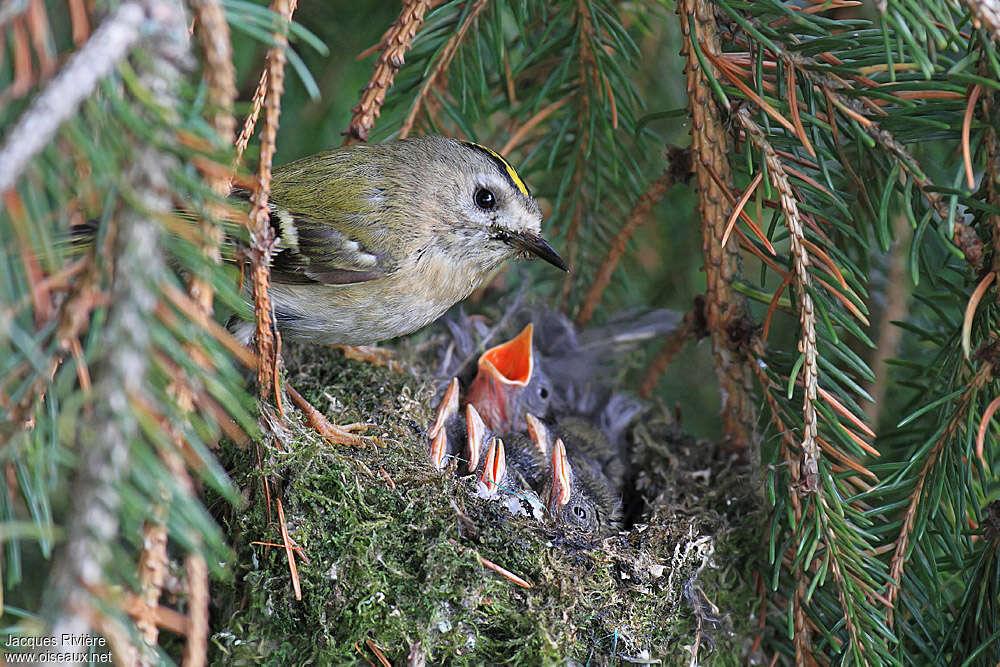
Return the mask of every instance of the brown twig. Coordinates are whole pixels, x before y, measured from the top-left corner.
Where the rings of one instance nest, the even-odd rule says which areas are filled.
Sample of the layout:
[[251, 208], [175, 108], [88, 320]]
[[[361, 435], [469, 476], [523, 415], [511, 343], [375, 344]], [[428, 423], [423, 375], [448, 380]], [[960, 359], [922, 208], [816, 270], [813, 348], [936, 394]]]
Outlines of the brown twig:
[[560, 108], [564, 106], [570, 101], [570, 97], [563, 97], [563, 98], [543, 108], [518, 128], [518, 129], [503, 146], [500, 151], [501, 155], [506, 155], [512, 151], [521, 141], [524, 137], [549, 116]]
[[207, 564], [200, 554], [190, 553], [185, 560], [185, 569], [188, 591], [188, 619], [185, 644], [182, 663], [183, 667], [201, 667], [206, 664], [209, 623], [209, 585]]
[[609, 245], [608, 251], [598, 269], [591, 285], [583, 299], [581, 309], [576, 319], [576, 324], [581, 327], [589, 322], [609, 283], [613, 272], [624, 255], [627, 243], [643, 223], [655, 204], [659, 201], [674, 183], [674, 171], [669, 165], [662, 175], [651, 183], [645, 192], [639, 197], [616, 235]]
[[27, 24], [36, 57], [39, 64], [39, 80], [46, 80], [54, 71], [57, 62], [51, 47], [53, 42], [47, 14], [43, 0], [29, 0], [28, 9], [24, 17]]
[[[251, 112], [244, 121], [241, 131], [236, 141], [236, 163], [238, 164], [249, 143], [266, 98], [270, 80], [269, 68], [265, 67], [262, 71], [253, 95]], [[289, 22], [297, 6], [297, 0], [290, 0], [288, 8], [288, 18]]]
[[365, 642], [368, 647], [376, 656], [380, 663], [384, 667], [393, 667], [380, 647], [371, 639], [367, 638]]
[[143, 547], [139, 562], [139, 573], [140, 593], [137, 597], [141, 604], [137, 605], [133, 617], [144, 640], [150, 646], [155, 646], [158, 642], [158, 629], [154, 612], [158, 608], [167, 568], [167, 534], [165, 526], [158, 521], [163, 520], [166, 509], [161, 503], [155, 509], [155, 513], [161, 515], [154, 518], [154, 522], [147, 523], [143, 532]]
[[89, 19], [87, 11], [83, 0], [68, 0], [68, 4], [72, 28], [72, 38], [75, 45], [79, 46], [85, 42], [90, 33]]
[[683, 36], [682, 54], [686, 57], [686, 85], [692, 122], [692, 160], [698, 185], [698, 208], [702, 223], [702, 247], [706, 277], [706, 326], [711, 336], [714, 361], [722, 398], [723, 437], [734, 447], [756, 446], [755, 427], [756, 422], [751, 373], [737, 344], [729, 335], [732, 325], [750, 320], [744, 300], [731, 286], [740, 276], [738, 250], [732, 246], [723, 247], [721, 242], [729, 212], [727, 204], [731, 195], [730, 149], [728, 145], [729, 133], [714, 100], [713, 94], [692, 42], [697, 39], [702, 51], [717, 56], [721, 52], [713, 4], [704, 0], [681, 0], [677, 5]]
[[[203, 71], [208, 83], [209, 121], [223, 142], [228, 145], [233, 141], [235, 129], [233, 107], [236, 96], [235, 71], [232, 60], [229, 25], [219, 0], [196, 0], [193, 5], [199, 28], [197, 33], [206, 64]], [[201, 251], [209, 261], [216, 264], [221, 262], [220, 246], [223, 238], [223, 231], [218, 222], [224, 215], [223, 206], [211, 200], [207, 205], [208, 219], [201, 223]], [[214, 293], [210, 283], [192, 274], [189, 284], [189, 293], [205, 312], [212, 313]], [[223, 173], [206, 174], [206, 182], [215, 196], [222, 198], [229, 194], [229, 177]]]
[[275, 242], [274, 231], [270, 224], [269, 199], [272, 161], [276, 148], [276, 138], [281, 108], [287, 40], [287, 31], [293, 10], [288, 0], [273, 0], [271, 9], [282, 18], [282, 27], [273, 34], [275, 44], [267, 51], [267, 90], [264, 101], [264, 118], [261, 133], [261, 145], [257, 177], [251, 197], [249, 254], [251, 260], [256, 326], [255, 336], [258, 360], [258, 390], [261, 397], [267, 396], [278, 379], [274, 371], [276, 363], [276, 338], [279, 334], [272, 327], [272, 307], [269, 295], [270, 264]]
[[[763, 171], [758, 171], [737, 202], [732, 213], [727, 221], [726, 227], [721, 240], [721, 244], [725, 247], [732, 230], [735, 226], [737, 220], [743, 212], [746, 204], [752, 196], [761, 182], [763, 177]], [[766, 240], [766, 235], [759, 235], [762, 240]]]
[[640, 396], [645, 399], [649, 399], [668, 366], [683, 347], [692, 337], [694, 330], [692, 313], [688, 313], [685, 317], [683, 323], [666, 337], [659, 351], [650, 364], [640, 383], [638, 391]]
[[978, 99], [982, 90], [982, 86], [978, 84], [972, 86], [969, 94], [963, 119], [961, 134], [961, 141], [963, 160], [966, 176], [967, 186], [971, 189], [975, 187], [975, 180], [973, 167], [970, 137], [972, 120]]
[[345, 133], [344, 145], [366, 141], [384, 102], [386, 93], [391, 86], [398, 71], [405, 64], [405, 55], [423, 21], [424, 14], [441, 0], [403, 0], [403, 6], [399, 16], [385, 33], [379, 45], [381, 53], [375, 64], [375, 69], [368, 83], [363, 90], [361, 100], [352, 110], [353, 116]]
[[980, 280], [966, 304], [961, 332], [961, 343], [965, 359], [969, 359], [971, 352], [971, 336], [974, 319], [979, 304], [990, 286], [997, 277], [997, 273], [989, 271]]
[[532, 584], [515, 574], [480, 555], [477, 552], [462, 545], [452, 538], [448, 538], [450, 542], [462, 551], [468, 551], [474, 554], [479, 561], [483, 566], [496, 572], [505, 578], [518, 585], [525, 588], [533, 588]]
[[262, 70], [252, 100], [251, 111], [245, 119], [240, 132], [235, 142], [236, 152], [236, 162], [238, 163], [249, 144], [250, 141], [265, 100], [268, 87], [269, 76], [267, 67]]
[[[147, 613], [158, 628], [162, 628], [179, 635], [184, 635], [188, 627], [188, 618], [183, 614], [170, 608], [158, 605]], [[133, 617], [146, 613], [145, 608], [147, 603], [138, 596], [128, 593], [121, 605], [123, 611]], [[132, 662], [125, 662], [118, 651], [114, 651], [115, 659], [120, 661], [124, 664], [135, 664]], [[106, 628], [101, 627], [102, 631]]]
[[472, 25], [487, 5], [489, 0], [474, 0], [464, 20], [443, 48], [434, 67], [424, 81], [413, 102], [410, 111], [400, 127], [399, 138], [406, 138], [413, 129], [416, 119], [427, 96], [431, 89], [447, 70]]
[[986, 463], [984, 456], [985, 439], [987, 431], [993, 416], [1000, 406], [1000, 397], [995, 397], [988, 405], [981, 418], [976, 438], [976, 455], [985, 466]]
[[280, 498], [275, 498], [278, 516], [279, 526], [288, 563], [294, 594], [296, 600], [301, 600], [302, 596], [295, 558], [287, 528], [283, 506]]

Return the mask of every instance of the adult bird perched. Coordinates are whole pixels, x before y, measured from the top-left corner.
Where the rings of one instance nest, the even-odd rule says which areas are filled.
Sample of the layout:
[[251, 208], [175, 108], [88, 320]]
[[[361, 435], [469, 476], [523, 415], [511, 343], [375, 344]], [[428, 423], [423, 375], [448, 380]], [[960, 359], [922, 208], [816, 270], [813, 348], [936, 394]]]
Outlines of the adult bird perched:
[[[349, 346], [368, 345], [410, 333], [433, 321], [477, 288], [508, 259], [538, 257], [567, 272], [567, 265], [539, 233], [542, 217], [539, 205], [515, 169], [501, 155], [479, 144], [438, 136], [424, 136], [377, 144], [348, 146], [322, 152], [273, 168], [267, 212], [275, 243], [271, 261], [270, 297], [276, 326], [286, 340]], [[73, 248], [79, 252], [92, 245], [98, 227], [94, 222], [73, 229]], [[335, 442], [357, 444], [358, 438], [347, 429], [324, 423], [316, 429]], [[233, 316], [228, 328], [244, 344], [250, 344], [256, 325]], [[237, 187], [232, 198], [248, 200], [251, 192]], [[291, 397], [307, 410], [312, 408], [294, 393]]]
[[[539, 257], [563, 270], [569, 268], [539, 233], [542, 217], [538, 203], [513, 167], [500, 154], [478, 144], [437, 136], [423, 136], [378, 144], [354, 145], [318, 153], [274, 169], [269, 200], [270, 223], [277, 239], [271, 266], [271, 296], [277, 327], [286, 339], [338, 345], [367, 345], [410, 333], [433, 321], [481, 285], [504, 261], [516, 257]], [[246, 343], [253, 334], [252, 323], [233, 320], [229, 328]]]

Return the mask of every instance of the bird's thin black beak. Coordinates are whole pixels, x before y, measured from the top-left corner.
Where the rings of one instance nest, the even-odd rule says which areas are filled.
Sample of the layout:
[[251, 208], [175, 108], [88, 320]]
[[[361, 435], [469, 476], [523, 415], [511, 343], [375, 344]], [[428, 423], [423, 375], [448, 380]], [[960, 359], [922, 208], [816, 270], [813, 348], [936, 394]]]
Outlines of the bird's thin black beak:
[[522, 232], [509, 235], [507, 240], [513, 246], [539, 258], [568, 273], [569, 267], [553, 248], [540, 236], [527, 232]]

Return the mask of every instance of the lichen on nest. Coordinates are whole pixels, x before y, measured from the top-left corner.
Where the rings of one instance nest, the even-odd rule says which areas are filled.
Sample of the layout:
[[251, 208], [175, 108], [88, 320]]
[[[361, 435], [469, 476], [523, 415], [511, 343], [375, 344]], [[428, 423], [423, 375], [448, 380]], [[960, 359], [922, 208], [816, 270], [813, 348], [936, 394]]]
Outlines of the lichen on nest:
[[[721, 598], [743, 607], [748, 603], [739, 576], [720, 577], [714, 556], [719, 541], [731, 534], [724, 502], [699, 508], [681, 488], [702, 485], [679, 453], [684, 446], [698, 453], [698, 465], [710, 464], [712, 445], [683, 436], [660, 409], [637, 430], [637, 457], [646, 469], [639, 479], [643, 494], [659, 504], [642, 508], [630, 529], [593, 542], [565, 534], [555, 525], [508, 513], [503, 503], [485, 501], [474, 494], [474, 479], [434, 470], [426, 462], [426, 428], [432, 417], [432, 388], [421, 376], [344, 360], [338, 351], [306, 346], [286, 348], [287, 380], [337, 423], [368, 421], [378, 446], [350, 448], [326, 444], [289, 408], [270, 442], [251, 445], [249, 451], [227, 446], [221, 455], [247, 498], [247, 507], [220, 515], [236, 549], [235, 581], [216, 585], [213, 600], [213, 662], [217, 664], [342, 664], [366, 660], [378, 664], [377, 649], [392, 663], [540, 664], [642, 662], [688, 663], [690, 647], [702, 639], [701, 656], [711, 642], [723, 664], [739, 662], [740, 632], [733, 632], [733, 619], [748, 615], [718, 602]], [[289, 536], [301, 550], [296, 559], [302, 599], [295, 601], [285, 549], [254, 542], [282, 543], [273, 502], [281, 497]], [[526, 589], [483, 566], [484, 558], [528, 581]], [[720, 628], [703, 600], [710, 599], [729, 614]], [[707, 576], [734, 590], [708, 589], [698, 582]], [[663, 491], [672, 485], [686, 500], [674, 505]]]

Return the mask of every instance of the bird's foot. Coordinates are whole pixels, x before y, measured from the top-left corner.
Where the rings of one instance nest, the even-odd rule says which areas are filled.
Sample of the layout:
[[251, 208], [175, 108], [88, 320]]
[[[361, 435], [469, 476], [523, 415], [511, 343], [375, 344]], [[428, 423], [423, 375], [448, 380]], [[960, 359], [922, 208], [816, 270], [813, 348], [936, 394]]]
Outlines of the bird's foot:
[[396, 359], [396, 353], [390, 349], [374, 346], [354, 346], [338, 345], [333, 347], [341, 349], [344, 353], [347, 359], [370, 363], [377, 366], [388, 367], [392, 372], [401, 373], [405, 373], [406, 369], [404, 365]]
[[285, 383], [285, 388], [292, 400], [305, 415], [308, 423], [314, 430], [333, 444], [352, 446], [358, 446], [372, 444], [372, 440], [354, 433], [356, 431], [362, 431], [368, 428], [368, 424], [358, 423], [343, 425], [336, 425], [331, 422], [317, 409], [313, 406], [289, 384]]

